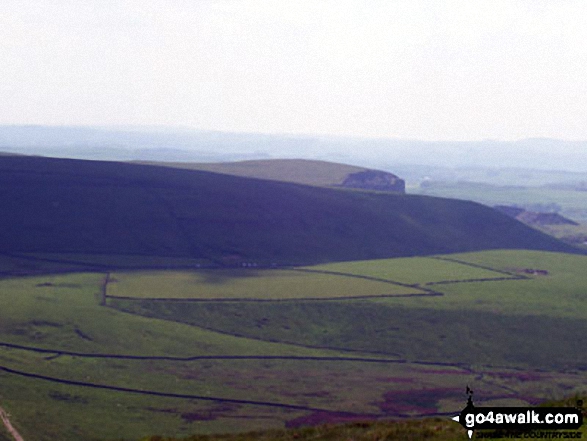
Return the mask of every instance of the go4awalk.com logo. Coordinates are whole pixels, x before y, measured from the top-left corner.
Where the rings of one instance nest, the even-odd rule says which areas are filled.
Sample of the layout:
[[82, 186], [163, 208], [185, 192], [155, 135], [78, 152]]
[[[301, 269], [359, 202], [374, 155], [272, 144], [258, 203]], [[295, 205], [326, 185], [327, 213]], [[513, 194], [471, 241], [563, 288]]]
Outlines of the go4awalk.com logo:
[[476, 438], [490, 437], [495, 438], [509, 438], [518, 437], [528, 439], [532, 438], [547, 439], [580, 439], [582, 434], [576, 431], [583, 423], [582, 401], [577, 401], [577, 407], [543, 407], [533, 408], [511, 407], [475, 407], [472, 399], [473, 391], [467, 386], [468, 401], [466, 406], [459, 414], [451, 419], [460, 423], [467, 431], [469, 438], [473, 438], [474, 430], [493, 430], [493, 433], [480, 433]]

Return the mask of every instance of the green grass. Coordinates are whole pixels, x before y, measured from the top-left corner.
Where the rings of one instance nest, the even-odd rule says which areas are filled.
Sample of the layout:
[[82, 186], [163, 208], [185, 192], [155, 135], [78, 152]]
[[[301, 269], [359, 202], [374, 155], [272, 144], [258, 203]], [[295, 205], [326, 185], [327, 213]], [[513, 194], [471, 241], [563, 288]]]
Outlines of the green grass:
[[[587, 319], [587, 295], [584, 290], [587, 285], [587, 274], [584, 270], [587, 264], [587, 257], [566, 254], [517, 250], [500, 250], [477, 253], [452, 254], [442, 257], [511, 273], [513, 275], [528, 277], [520, 280], [502, 280], [431, 285], [428, 287], [441, 292], [445, 295], [441, 297], [422, 297], [417, 300], [418, 307], [433, 309], [459, 311], [468, 310], [511, 315], [527, 315], [579, 319], [583, 320]], [[415, 258], [413, 259], [395, 259], [387, 261], [374, 261], [375, 265], [372, 269], [366, 262], [355, 262], [347, 264], [334, 264], [323, 268], [347, 269], [358, 274], [370, 274], [385, 276], [385, 271], [403, 281], [413, 282], [420, 272], [423, 281], [442, 279], [442, 273], [436, 278], [432, 277], [433, 271], [429, 272], [428, 267], [434, 270], [437, 264], [446, 265], [446, 277], [458, 280], [460, 276], [466, 279], [475, 274], [476, 268], [453, 261], [438, 260], [427, 258]], [[411, 307], [415, 305], [412, 298], [390, 298], [376, 301], [389, 306]], [[529, 275], [523, 272], [524, 269], [540, 269], [548, 271], [547, 275]], [[488, 272], [498, 278], [508, 276], [499, 272]], [[396, 264], [403, 270], [395, 275]], [[365, 268], [364, 272], [355, 268]]]
[[576, 337], [587, 333], [587, 320], [478, 311], [467, 309], [454, 310], [435, 308], [401, 307], [371, 302], [329, 303], [325, 302], [264, 304], [235, 303], [176, 303], [164, 306], [159, 302], [118, 300], [113, 304], [120, 309], [150, 317], [162, 318], [204, 327], [245, 337], [269, 341], [282, 341], [287, 343], [378, 354], [415, 361], [458, 363], [549, 369], [578, 368], [587, 366], [587, 357], [581, 352], [582, 342]]
[[[294, 344], [369, 352], [413, 360], [457, 362], [543, 368], [587, 367], [587, 361], [575, 336], [587, 333], [587, 304], [584, 289], [587, 284], [587, 275], [584, 270], [587, 257], [562, 254], [524, 251], [491, 251], [487, 252], [445, 256], [463, 262], [432, 259], [405, 259], [376, 261], [372, 267], [366, 262], [345, 263], [320, 266], [317, 270], [351, 271], [356, 275], [399, 278], [405, 282], [414, 282], [417, 274], [421, 273], [423, 282], [440, 282], [443, 267], [447, 272], [446, 279], [458, 282], [430, 285], [443, 296], [395, 298], [339, 302], [316, 301], [309, 303], [294, 302], [253, 304], [244, 302], [162, 302], [110, 299], [110, 306], [149, 317], [155, 317], [208, 328], [235, 335], [269, 341], [282, 341]], [[493, 278], [513, 277], [503, 273], [524, 274], [524, 269], [541, 269], [549, 271], [547, 275], [511, 280], [493, 280]], [[467, 282], [482, 276], [491, 276], [484, 282]], [[484, 266], [479, 268], [465, 263]]]
[[489, 283], [475, 283], [464, 285], [457, 284], [443, 287], [447, 295], [443, 298], [454, 310], [464, 306], [476, 310], [493, 311], [499, 313], [557, 317], [564, 318], [587, 319], [587, 294], [585, 290], [587, 283], [587, 274], [584, 270], [587, 264], [587, 258], [583, 256], [573, 256], [561, 253], [544, 253], [528, 251], [514, 251], [505, 250], [480, 253], [471, 253], [449, 256], [463, 261], [476, 264], [480, 263], [500, 270], [513, 271], [526, 268], [548, 270], [548, 276], [531, 276], [530, 280], [493, 282], [497, 285], [492, 287]]
[[[4, 399], [1, 405], [10, 409], [11, 420], [25, 440], [44, 441], [75, 441], [134, 440], [157, 433], [173, 436], [187, 436], [194, 433], [235, 432], [243, 429], [244, 423], [251, 431], [266, 428], [279, 428], [282, 420], [293, 412], [267, 409], [257, 415], [248, 408], [240, 409], [220, 404], [113, 392], [96, 389], [82, 388], [4, 375], [0, 373], [0, 383]], [[212, 418], [230, 413], [233, 419], [224, 419], [220, 424]], [[190, 416], [202, 415], [201, 421], [189, 421]]]
[[386, 409], [397, 409], [407, 415], [439, 411], [458, 413], [464, 404], [463, 384], [472, 385], [479, 395], [477, 405], [529, 405], [522, 400], [513, 400], [511, 394], [504, 391], [504, 386], [518, 390], [521, 397], [533, 395], [527, 391], [548, 385], [550, 392], [555, 391], [559, 395], [569, 392], [569, 385], [577, 385], [584, 381], [584, 376], [559, 373], [552, 379], [545, 373], [524, 374], [518, 371], [467, 370], [455, 367], [401, 363], [328, 362], [293, 360], [248, 360], [237, 362], [214, 360], [191, 362], [102, 360], [63, 356], [49, 361], [28, 351], [2, 351], [2, 365], [10, 363], [13, 368], [78, 381], [176, 393], [193, 393], [233, 399], [252, 399], [318, 407], [328, 412], [310, 412], [272, 407], [160, 397], [61, 384], [7, 374], [0, 371], [1, 398], [3, 406], [9, 408], [16, 426], [26, 439], [51, 440], [135, 439], [155, 433], [171, 436], [184, 436], [195, 433], [222, 433], [283, 427], [284, 422], [295, 424], [344, 421], [350, 415], [352, 419], [367, 420], [386, 416]]
[[[2, 364], [19, 371], [72, 381], [169, 394], [178, 394], [241, 401], [243, 403], [224, 403], [234, 408], [246, 408], [257, 413], [279, 410], [274, 404], [282, 404], [286, 406], [305, 406], [330, 412], [353, 412], [358, 414], [375, 415], [381, 413], [382, 396], [394, 390], [405, 395], [406, 384], [418, 377], [420, 366], [379, 362], [312, 360], [253, 360], [198, 360], [187, 362], [160, 360], [128, 360], [62, 356], [56, 359], [48, 360], [29, 351], [19, 352], [2, 350]], [[450, 400], [454, 406], [460, 405], [461, 394], [459, 386], [463, 379], [463, 371], [449, 368], [443, 376], [444, 386], [455, 390], [436, 397], [433, 391], [427, 401], [422, 401], [421, 410], [414, 401], [411, 410], [404, 401], [405, 414], [437, 411], [438, 399]], [[72, 389], [83, 391], [94, 388], [71, 385]], [[301, 414], [300, 409], [286, 408], [289, 412]], [[108, 392], [113, 395], [126, 395], [120, 391]], [[473, 381], [473, 374], [465, 374], [468, 380]], [[251, 400], [268, 405], [245, 403]], [[182, 400], [198, 402], [197, 398]], [[421, 378], [428, 378], [423, 370]]]
[[236, 338], [173, 322], [148, 319], [99, 306], [101, 286], [105, 274], [75, 274], [31, 277], [0, 280], [0, 333], [3, 342], [52, 349], [94, 353], [184, 356], [188, 355], [255, 354], [268, 354], [279, 355], [284, 353], [309, 354], [318, 353], [298, 348], [288, 348], [283, 345]]
[[[520, 405], [585, 392], [587, 359], [580, 336], [587, 334], [585, 256], [539, 252], [502, 250], [441, 256], [437, 258], [413, 258], [341, 263], [302, 268], [306, 271], [256, 269], [114, 272], [109, 295], [122, 288], [130, 297], [163, 291], [174, 300], [190, 286], [211, 298], [195, 302], [110, 299], [101, 307], [101, 289], [106, 273], [81, 273], [0, 279], [0, 342], [48, 349], [50, 353], [0, 345], [0, 367], [47, 378], [30, 378], [0, 370], [0, 404], [12, 413], [15, 425], [27, 440], [137, 440], [157, 433], [169, 437], [274, 429], [278, 431], [241, 437], [312, 437], [332, 437], [408, 436], [460, 436], [462, 428], [451, 421], [433, 423], [446, 429], [431, 430], [427, 423], [408, 422], [397, 425], [381, 422], [343, 428], [279, 430], [287, 426], [339, 422], [460, 411], [465, 401], [464, 386], [474, 387], [477, 405]], [[380, 285], [403, 291], [406, 287], [372, 280], [368, 277], [434, 289], [443, 296], [403, 297], [366, 300], [330, 298], [335, 292], [364, 293]], [[515, 280], [494, 280], [529, 268], [549, 270], [547, 275]], [[229, 290], [251, 296], [245, 301], [214, 301], [223, 292], [232, 295]], [[163, 356], [181, 357], [204, 356], [209, 358], [188, 360], [154, 358]], [[290, 298], [284, 302], [250, 302], [262, 298]], [[192, 397], [153, 396], [145, 393], [184, 394]], [[147, 356], [151, 359], [116, 358], [108, 355]], [[102, 357], [67, 354], [60, 351], [107, 355]], [[57, 380], [73, 381], [80, 384], [60, 384]], [[306, 302], [318, 293], [326, 297]]]
[[496, 271], [468, 266], [453, 262], [425, 257], [386, 259], [337, 263], [313, 266], [311, 270], [321, 270], [386, 279], [408, 284], [415, 284], [424, 285], [431, 282], [488, 278], [500, 278], [508, 275]]
[[212, 299], [216, 300], [235, 299], [266, 300], [320, 299], [422, 293], [421, 290], [379, 281], [329, 274], [301, 272], [290, 270], [218, 269], [213, 270], [179, 271], [161, 271], [118, 273], [113, 273], [108, 288], [108, 295], [114, 297], [126, 297], [170, 299]]

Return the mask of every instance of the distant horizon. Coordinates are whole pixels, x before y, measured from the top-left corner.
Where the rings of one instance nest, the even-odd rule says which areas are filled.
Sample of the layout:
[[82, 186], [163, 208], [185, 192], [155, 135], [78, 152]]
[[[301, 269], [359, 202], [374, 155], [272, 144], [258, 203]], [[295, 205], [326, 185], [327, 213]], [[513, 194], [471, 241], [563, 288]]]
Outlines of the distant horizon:
[[443, 167], [471, 167], [502, 168], [514, 165], [518, 168], [541, 170], [554, 170], [587, 173], [587, 166], [584, 159], [587, 148], [587, 141], [571, 141], [549, 138], [529, 138], [513, 141], [491, 140], [467, 141], [434, 141], [391, 138], [344, 137], [340, 136], [257, 133], [212, 131], [158, 126], [100, 126], [0, 125], [0, 151], [16, 153], [82, 159], [126, 161], [131, 160], [178, 162], [227, 162], [247, 160], [295, 158], [326, 161], [392, 171], [398, 164]]
[[143, 124], [108, 124], [104, 125], [80, 124], [50, 124], [36, 123], [6, 124], [0, 123], [0, 127], [38, 128], [63, 129], [82, 129], [101, 130], [115, 132], [154, 133], [162, 132], [189, 133], [212, 133], [242, 135], [252, 135], [299, 138], [315, 138], [361, 140], [368, 140], [375, 141], [380, 140], [431, 143], [480, 143], [484, 142], [507, 143], [515, 143], [523, 141], [561, 141], [567, 143], [580, 143], [587, 142], [587, 138], [575, 139], [569, 139], [562, 137], [528, 136], [512, 139], [493, 138], [473, 139], [435, 139], [431, 140], [418, 138], [408, 138], [380, 136], [339, 135], [322, 132], [311, 133], [299, 132], [263, 132], [259, 131], [206, 129], [185, 125]]
[[587, 74], [586, 29], [587, 3], [581, 0], [554, 2], [527, 0], [374, 0], [368, 3], [357, 0], [303, 0], [276, 2], [269, 0], [226, 1], [102, 0], [43, 2], [35, 0], [5, 0], [0, 3], [0, 79], [0, 124], [63, 126], [175, 126], [227, 133], [255, 133], [288, 136], [321, 136], [454, 142], [546, 138], [572, 141], [587, 140], [585, 78]]

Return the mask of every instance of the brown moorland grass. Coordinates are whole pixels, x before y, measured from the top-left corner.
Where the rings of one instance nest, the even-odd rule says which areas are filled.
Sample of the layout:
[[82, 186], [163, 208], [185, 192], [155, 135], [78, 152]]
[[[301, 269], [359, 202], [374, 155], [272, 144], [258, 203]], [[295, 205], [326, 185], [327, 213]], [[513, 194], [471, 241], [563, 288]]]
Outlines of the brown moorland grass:
[[[463, 427], [447, 418], [436, 418], [429, 418], [393, 421], [367, 421], [336, 425], [329, 424], [320, 426], [282, 430], [259, 431], [239, 434], [193, 436], [181, 439], [156, 436], [144, 438], [140, 441], [284, 441], [332, 441], [336, 440], [353, 441], [418, 441], [422, 440], [443, 441], [467, 440], [469, 439]], [[575, 395], [562, 400], [546, 402], [541, 406], [554, 407], [575, 407], [579, 400], [586, 401], [584, 396]], [[584, 424], [578, 431], [583, 439], [587, 434], [587, 425]], [[523, 436], [516, 438], [507, 438], [517, 440], [529, 439]], [[587, 409], [583, 408], [584, 420], [587, 416]], [[497, 439], [488, 437], [483, 439]]]

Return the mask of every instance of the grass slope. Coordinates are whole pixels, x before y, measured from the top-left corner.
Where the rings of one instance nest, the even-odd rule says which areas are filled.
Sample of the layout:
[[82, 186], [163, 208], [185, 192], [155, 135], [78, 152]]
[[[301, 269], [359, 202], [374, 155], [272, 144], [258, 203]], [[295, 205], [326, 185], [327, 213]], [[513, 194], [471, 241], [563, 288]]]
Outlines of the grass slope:
[[298, 159], [273, 159], [269, 160], [251, 160], [234, 162], [214, 163], [191, 163], [179, 162], [169, 163], [165, 162], [143, 163], [185, 169], [207, 171], [244, 177], [256, 178], [319, 186], [331, 186], [340, 185], [349, 174], [365, 171], [365, 168], [325, 161]]
[[[86, 353], [127, 354], [157, 356], [186, 356], [186, 347], [190, 356], [201, 355], [269, 354], [282, 355], [283, 346], [233, 337], [175, 323], [157, 320], [150, 320], [133, 315], [126, 314], [101, 306], [101, 288], [105, 274], [81, 273], [76, 274], [4, 279], [0, 281], [0, 333], [2, 342], [18, 345], [33, 346], [41, 348]], [[299, 355], [312, 355], [316, 352], [293, 347], [292, 351]]]
[[[584, 288], [587, 278], [583, 270], [587, 262], [587, 257], [556, 253], [500, 250], [433, 258], [416, 258], [337, 263], [313, 267], [315, 271], [323, 271], [331, 275], [339, 274], [341, 285], [347, 278], [344, 274], [393, 280], [432, 290], [440, 295], [413, 297], [393, 297], [339, 301], [317, 300], [310, 302], [225, 302], [212, 298], [207, 302], [158, 302], [147, 298], [130, 300], [110, 298], [108, 304], [125, 311], [200, 326], [238, 336], [264, 340], [377, 354], [409, 360], [550, 369], [587, 368], [587, 359], [576, 336], [587, 334], [587, 312]], [[527, 276], [525, 270], [542, 269], [547, 275]], [[359, 293], [369, 293], [371, 288], [366, 279], [364, 287], [355, 286]], [[281, 296], [288, 298], [286, 289]], [[255, 282], [262, 287], [262, 279]]]
[[[328, 274], [329, 294], [351, 289], [358, 294], [371, 289], [374, 281], [414, 284], [413, 290], [433, 289], [440, 295], [362, 300], [344, 298], [308, 299], [290, 279], [290, 270], [218, 269], [218, 278], [211, 277], [213, 269], [169, 270], [170, 284], [155, 287], [145, 270], [112, 273], [110, 278], [126, 277], [125, 291], [136, 299], [101, 298], [106, 273], [81, 273], [0, 279], [0, 401], [25, 439], [67, 441], [116, 439], [135, 440], [157, 433], [170, 437], [270, 429], [297, 428], [295, 432], [271, 432], [267, 437], [280, 433], [318, 436], [325, 428], [302, 430], [305, 425], [454, 414], [464, 407], [464, 385], [473, 387], [477, 405], [529, 405], [550, 398], [585, 392], [587, 374], [581, 336], [587, 332], [585, 256], [529, 251], [498, 250], [445, 256], [336, 263], [303, 269], [301, 279], [308, 287], [306, 295], [314, 295], [314, 282]], [[280, 302], [226, 301], [217, 295], [226, 288], [289, 300]], [[204, 294], [210, 298], [196, 302], [140, 299], [150, 289], [166, 291], [172, 297], [185, 290], [192, 296]], [[347, 432], [350, 438], [369, 432], [367, 424]], [[546, 269], [547, 275], [521, 275], [524, 269]], [[397, 426], [424, 436], [413, 422]], [[278, 292], [273, 291], [281, 278], [284, 282]]]
[[363, 352], [414, 361], [457, 363], [548, 369], [587, 368], [587, 358], [581, 350], [583, 343], [576, 337], [587, 334], [587, 320], [540, 317], [523, 314], [506, 314], [479, 311], [449, 310], [413, 307], [409, 308], [355, 301], [344, 303], [318, 302], [310, 303], [264, 303], [260, 304], [242, 303], [175, 303], [166, 305], [151, 301], [131, 302], [118, 300], [111, 305], [149, 317], [161, 318], [204, 327], [238, 336], [270, 341], [281, 341], [293, 344], [336, 349], [343, 348], [348, 351]]
[[120, 273], [113, 273], [108, 284], [108, 295], [114, 297], [122, 297], [156, 299], [215, 300], [239, 299], [244, 300], [275, 300], [348, 298], [360, 296], [381, 296], [415, 294], [422, 294], [424, 291], [405, 286], [389, 283], [384, 279], [369, 279], [316, 272], [289, 270], [223, 269], [187, 271], [155, 271]]
[[322, 188], [224, 175], [207, 172], [122, 163], [25, 157], [0, 157], [0, 248], [6, 253], [51, 253], [162, 256], [197, 259], [221, 264], [251, 261], [262, 263], [308, 263], [367, 259], [500, 248], [523, 248], [574, 252], [573, 248], [479, 204], [463, 201], [408, 195], [380, 194]]

